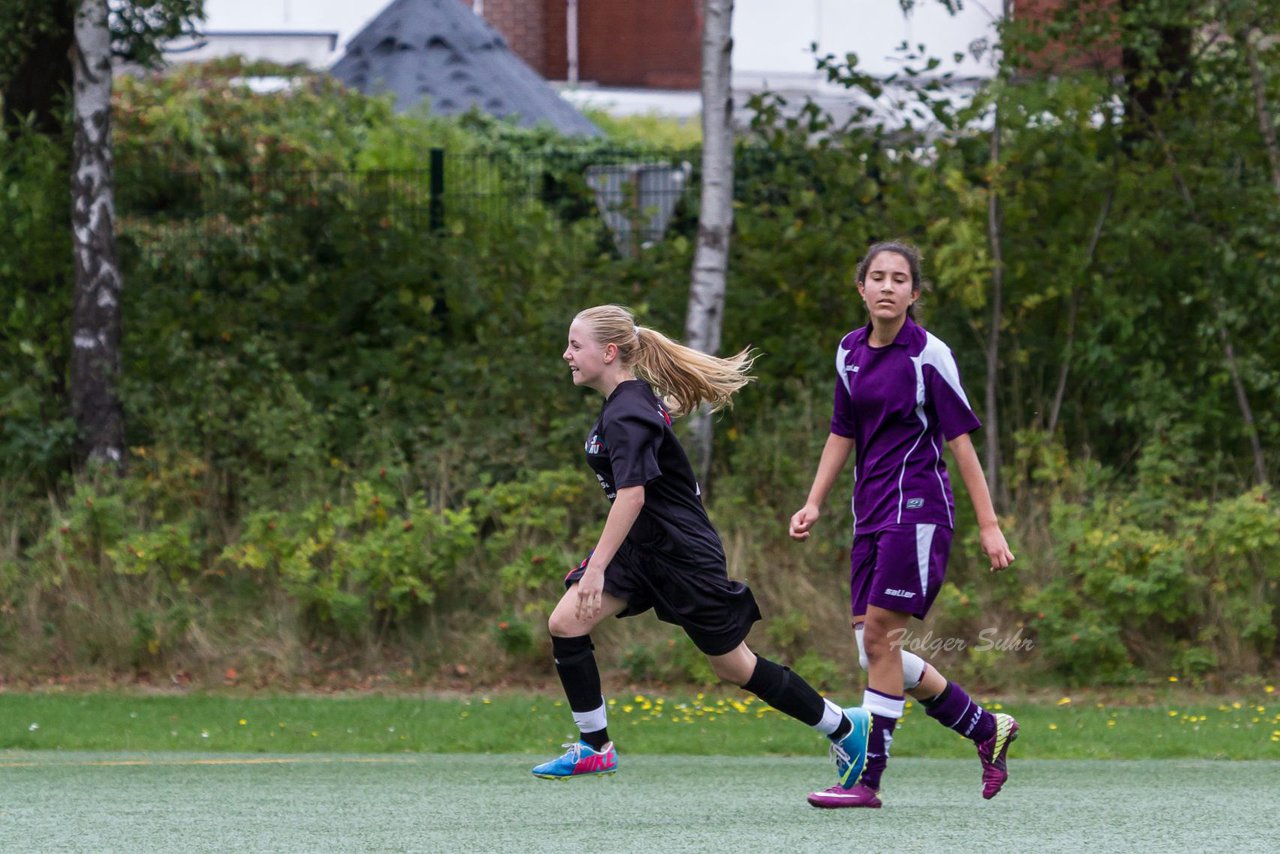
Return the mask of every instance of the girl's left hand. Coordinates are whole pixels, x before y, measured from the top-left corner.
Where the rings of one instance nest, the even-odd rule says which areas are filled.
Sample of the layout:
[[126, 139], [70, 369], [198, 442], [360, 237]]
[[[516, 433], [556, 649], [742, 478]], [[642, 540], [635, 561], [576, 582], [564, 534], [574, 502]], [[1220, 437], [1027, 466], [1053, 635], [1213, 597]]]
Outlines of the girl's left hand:
[[1012, 564], [1014, 557], [1001, 530], [998, 525], [991, 525], [980, 530], [980, 541], [982, 549], [990, 561], [990, 571], [995, 572], [1003, 570]]

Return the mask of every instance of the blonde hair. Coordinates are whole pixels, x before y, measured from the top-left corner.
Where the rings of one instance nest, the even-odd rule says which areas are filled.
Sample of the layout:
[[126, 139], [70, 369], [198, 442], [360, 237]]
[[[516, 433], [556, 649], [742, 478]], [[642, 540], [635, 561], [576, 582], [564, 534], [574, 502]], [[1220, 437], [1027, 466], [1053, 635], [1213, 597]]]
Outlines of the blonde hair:
[[708, 403], [713, 411], [732, 405], [731, 396], [754, 379], [749, 373], [757, 354], [748, 348], [728, 358], [712, 356], [674, 341], [654, 329], [637, 325], [631, 311], [620, 305], [602, 305], [583, 310], [575, 317], [588, 323], [597, 342], [602, 346], [613, 343], [617, 348], [622, 364], [646, 381], [663, 397], [669, 411], [674, 415], [686, 414]]

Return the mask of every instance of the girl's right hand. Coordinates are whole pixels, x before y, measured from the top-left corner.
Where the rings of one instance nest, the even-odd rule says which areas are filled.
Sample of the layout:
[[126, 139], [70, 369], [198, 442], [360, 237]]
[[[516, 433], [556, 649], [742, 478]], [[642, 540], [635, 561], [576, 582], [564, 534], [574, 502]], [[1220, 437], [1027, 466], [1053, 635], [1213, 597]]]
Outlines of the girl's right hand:
[[602, 607], [603, 585], [604, 575], [603, 571], [594, 571], [590, 567], [581, 577], [577, 585], [577, 591], [578, 599], [575, 610], [575, 615], [580, 622], [589, 623], [596, 618]]
[[791, 517], [789, 533], [792, 539], [799, 541], [806, 540], [810, 534], [810, 530], [819, 517], [820, 512], [817, 506], [812, 504], [806, 504], [802, 509], [798, 511]]

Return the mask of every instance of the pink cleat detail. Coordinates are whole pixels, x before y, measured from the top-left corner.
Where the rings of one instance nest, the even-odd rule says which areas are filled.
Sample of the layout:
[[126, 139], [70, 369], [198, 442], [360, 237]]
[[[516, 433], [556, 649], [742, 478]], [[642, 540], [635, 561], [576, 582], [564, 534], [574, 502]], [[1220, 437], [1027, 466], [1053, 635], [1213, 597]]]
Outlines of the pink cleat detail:
[[613, 743], [609, 742], [597, 751], [582, 741], [563, 745], [567, 750], [563, 755], [534, 768], [532, 772], [535, 776], [546, 779], [568, 779], [581, 776], [610, 775], [617, 771], [618, 759]]
[[883, 804], [878, 797], [877, 792], [864, 784], [860, 782], [851, 788], [847, 788], [837, 785], [820, 792], [809, 793], [807, 800], [814, 807], [831, 809], [838, 808], [880, 808]]

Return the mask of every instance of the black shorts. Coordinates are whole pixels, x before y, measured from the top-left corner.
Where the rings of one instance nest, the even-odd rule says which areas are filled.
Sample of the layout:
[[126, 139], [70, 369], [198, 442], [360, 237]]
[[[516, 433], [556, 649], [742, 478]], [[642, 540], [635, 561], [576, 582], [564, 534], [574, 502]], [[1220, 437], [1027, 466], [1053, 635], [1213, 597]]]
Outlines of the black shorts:
[[[746, 639], [753, 623], [762, 617], [753, 594], [745, 584], [729, 579], [723, 563], [716, 567], [701, 567], [672, 560], [668, 556], [649, 554], [625, 542], [604, 572], [604, 590], [628, 605], [617, 617], [636, 616], [652, 608], [659, 619], [681, 627], [701, 652], [713, 656], [729, 653]], [[566, 588], [577, 582], [585, 571], [587, 564], [586, 560], [565, 577]]]

